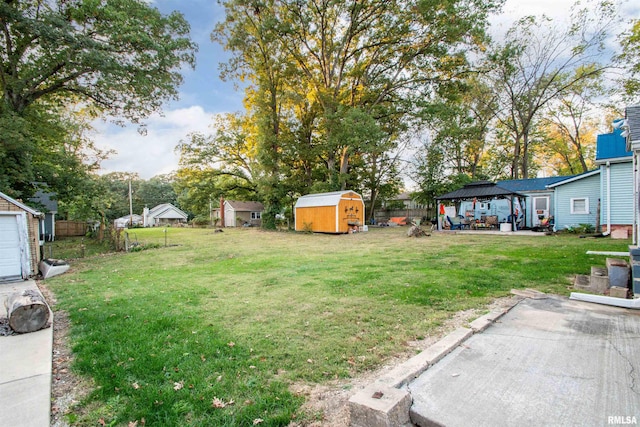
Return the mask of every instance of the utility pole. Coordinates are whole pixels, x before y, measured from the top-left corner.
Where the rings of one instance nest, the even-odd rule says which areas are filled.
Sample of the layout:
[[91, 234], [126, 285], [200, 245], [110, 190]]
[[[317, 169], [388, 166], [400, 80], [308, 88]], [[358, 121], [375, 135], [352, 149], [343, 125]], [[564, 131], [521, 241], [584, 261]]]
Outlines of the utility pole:
[[131, 178], [129, 178], [129, 199], [130, 217], [130, 228], [134, 227], [133, 226], [132, 209], [132, 195], [131, 182]]

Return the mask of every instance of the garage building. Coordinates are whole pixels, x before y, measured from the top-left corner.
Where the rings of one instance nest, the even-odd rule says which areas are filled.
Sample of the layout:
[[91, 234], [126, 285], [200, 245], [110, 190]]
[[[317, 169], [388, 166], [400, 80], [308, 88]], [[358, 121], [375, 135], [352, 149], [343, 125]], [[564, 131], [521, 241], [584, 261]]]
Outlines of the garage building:
[[39, 212], [0, 192], [0, 281], [7, 281], [21, 279], [25, 279], [38, 273], [38, 266], [40, 259], [40, 221], [43, 215]]

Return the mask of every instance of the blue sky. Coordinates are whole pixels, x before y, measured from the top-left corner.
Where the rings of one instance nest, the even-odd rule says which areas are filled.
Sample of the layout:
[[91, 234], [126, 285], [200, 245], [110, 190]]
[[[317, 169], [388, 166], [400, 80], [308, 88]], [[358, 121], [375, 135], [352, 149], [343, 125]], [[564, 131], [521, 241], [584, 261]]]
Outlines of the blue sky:
[[[184, 69], [184, 84], [179, 88], [180, 100], [166, 103], [162, 114], [152, 116], [146, 121], [147, 129], [146, 135], [141, 135], [135, 126], [120, 127], [101, 121], [94, 122], [95, 131], [93, 138], [99, 148], [116, 150], [112, 157], [102, 163], [102, 172], [134, 172], [144, 179], [174, 171], [178, 164], [178, 156], [173, 149], [192, 132], [209, 132], [213, 117], [217, 114], [242, 110], [243, 92], [235, 90], [233, 82], [222, 82], [219, 77], [219, 64], [229, 57], [221, 46], [212, 42], [210, 36], [215, 24], [224, 18], [222, 7], [214, 0], [148, 0], [164, 14], [176, 10], [182, 13], [191, 25], [191, 37], [199, 46], [195, 71], [190, 69]], [[496, 33], [503, 32], [515, 19], [527, 15], [539, 15], [543, 13], [553, 18], [565, 19], [574, 0], [507, 0], [503, 15], [492, 19]], [[640, 5], [634, 5], [635, 1], [627, 1], [623, 7], [623, 15], [629, 18], [640, 18]]]

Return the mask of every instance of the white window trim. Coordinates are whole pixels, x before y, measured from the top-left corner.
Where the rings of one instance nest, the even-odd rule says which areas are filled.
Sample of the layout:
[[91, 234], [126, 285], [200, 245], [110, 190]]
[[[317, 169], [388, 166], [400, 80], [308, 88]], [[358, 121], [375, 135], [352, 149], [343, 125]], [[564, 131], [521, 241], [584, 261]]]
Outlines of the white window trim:
[[[589, 210], [589, 198], [587, 197], [577, 197], [575, 198], [571, 198], [570, 201], [570, 206], [571, 214], [580, 215], [587, 215], [590, 213]], [[585, 211], [576, 211], [575, 208], [575, 201], [579, 201], [580, 200], [584, 200], [585, 204]]]
[[261, 212], [251, 212], [251, 219], [253, 220], [257, 220], [261, 219]]

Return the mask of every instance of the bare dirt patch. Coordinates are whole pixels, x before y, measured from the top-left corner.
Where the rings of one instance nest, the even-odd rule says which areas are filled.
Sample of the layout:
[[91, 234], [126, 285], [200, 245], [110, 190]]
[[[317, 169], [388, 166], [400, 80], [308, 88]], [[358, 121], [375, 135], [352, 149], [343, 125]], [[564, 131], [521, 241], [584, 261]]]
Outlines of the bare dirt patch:
[[51, 427], [68, 427], [65, 416], [77, 402], [91, 391], [91, 387], [85, 380], [74, 374], [71, 370], [71, 365], [73, 361], [73, 355], [68, 337], [69, 329], [69, 320], [67, 311], [56, 310], [56, 302], [55, 295], [49, 290], [44, 282], [39, 281], [37, 285], [53, 311], [54, 311], [53, 334], [52, 375], [51, 400], [51, 414], [50, 423]]

